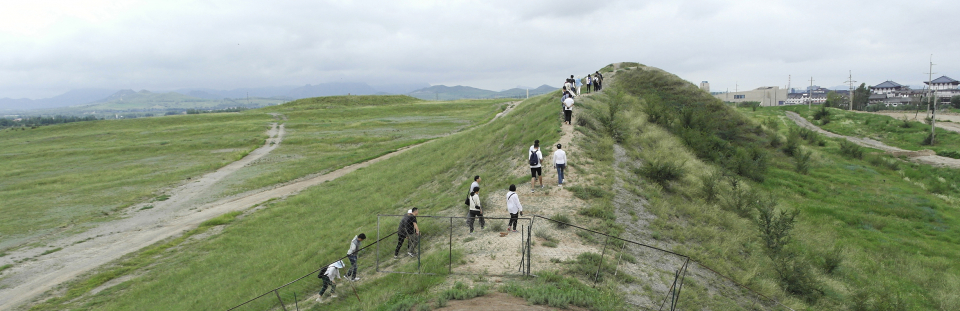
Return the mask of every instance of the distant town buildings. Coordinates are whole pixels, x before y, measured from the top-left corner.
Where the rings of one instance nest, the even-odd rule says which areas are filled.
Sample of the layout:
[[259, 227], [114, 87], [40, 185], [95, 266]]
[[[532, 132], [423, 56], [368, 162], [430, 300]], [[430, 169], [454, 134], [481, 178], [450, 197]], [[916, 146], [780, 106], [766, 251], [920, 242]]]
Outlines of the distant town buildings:
[[[897, 107], [903, 105], [920, 103], [920, 97], [929, 96], [929, 91], [933, 91], [940, 104], [949, 104], [951, 97], [960, 95], [960, 82], [945, 75], [931, 81], [923, 82], [930, 87], [924, 90], [914, 90], [907, 86], [889, 80], [869, 87], [871, 94], [869, 98], [869, 104], [883, 105], [887, 107]], [[763, 106], [795, 105], [811, 103], [820, 104], [826, 102], [828, 92], [835, 92], [839, 95], [849, 98], [849, 90], [831, 90], [817, 86], [812, 86], [800, 92], [794, 89], [787, 90], [774, 86], [766, 86], [747, 91], [731, 92], [711, 92], [715, 97], [726, 102], [738, 103], [751, 101], [758, 102]], [[709, 87], [706, 81], [702, 81], [700, 88]]]
[[711, 93], [717, 98], [727, 102], [739, 103], [751, 101], [760, 102], [760, 106], [770, 106], [785, 105], [788, 95], [787, 90], [776, 86], [764, 86], [748, 91], [714, 93]]

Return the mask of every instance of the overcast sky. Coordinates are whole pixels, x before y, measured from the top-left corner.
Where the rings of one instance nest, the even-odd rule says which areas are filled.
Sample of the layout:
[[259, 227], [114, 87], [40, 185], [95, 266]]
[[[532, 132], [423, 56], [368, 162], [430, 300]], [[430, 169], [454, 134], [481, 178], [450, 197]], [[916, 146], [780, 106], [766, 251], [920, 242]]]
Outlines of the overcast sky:
[[565, 75], [584, 75], [612, 62], [633, 61], [664, 69], [692, 82], [709, 81], [713, 91], [756, 88], [765, 85], [785, 86], [792, 74], [794, 87], [808, 85], [811, 75], [815, 84], [828, 87], [844, 84], [851, 69], [855, 80], [872, 85], [888, 80], [915, 86], [925, 81], [931, 53], [937, 74], [960, 78], [960, 1], [774, 1], [601, 1], [491, 1], [182, 1], [68, 0], [64, 1], [5, 1], [0, 12], [0, 97], [42, 98], [81, 88], [169, 90], [190, 87], [224, 89], [345, 82], [390, 83], [419, 82], [450, 85], [466, 85], [495, 90], [519, 86], [560, 85]]

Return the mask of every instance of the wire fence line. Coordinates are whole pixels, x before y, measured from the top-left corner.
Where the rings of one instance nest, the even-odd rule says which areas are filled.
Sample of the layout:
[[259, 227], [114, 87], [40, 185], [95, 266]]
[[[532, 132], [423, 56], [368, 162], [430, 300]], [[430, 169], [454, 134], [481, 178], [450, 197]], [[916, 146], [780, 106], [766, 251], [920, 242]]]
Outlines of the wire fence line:
[[[365, 260], [366, 269], [373, 268], [378, 272], [389, 273], [435, 275], [439, 274], [511, 277], [537, 276], [534, 270], [543, 271], [557, 270], [561, 267], [593, 281], [594, 287], [608, 279], [618, 281], [624, 289], [638, 291], [642, 288], [649, 292], [649, 300], [630, 303], [648, 305], [650, 309], [665, 310], [676, 310], [690, 264], [694, 263], [715, 275], [759, 297], [755, 302], [771, 307], [758, 299], [794, 310], [685, 255], [655, 246], [610, 235], [599, 231], [537, 215], [517, 218], [517, 233], [502, 225], [511, 219], [504, 217], [484, 217], [485, 225], [475, 218], [474, 230], [482, 234], [463, 234], [469, 231], [469, 216], [416, 216], [421, 233], [411, 251], [411, 260], [395, 257], [402, 245], [397, 245], [397, 225], [405, 215], [377, 215], [377, 240], [363, 247], [360, 251], [374, 248], [375, 264]], [[328, 264], [227, 310], [285, 310], [289, 307], [299, 309], [301, 301], [319, 289], [319, 282], [306, 279], [326, 268]], [[348, 285], [358, 302], [360, 298], [355, 285]], [[441, 254], [444, 250], [447, 256], [432, 255], [425, 259], [422, 253]], [[659, 275], [650, 272], [652, 268], [663, 273]], [[456, 257], [453, 247], [455, 243], [458, 249]], [[499, 231], [499, 237], [488, 231]], [[663, 298], [654, 300], [655, 295]]]

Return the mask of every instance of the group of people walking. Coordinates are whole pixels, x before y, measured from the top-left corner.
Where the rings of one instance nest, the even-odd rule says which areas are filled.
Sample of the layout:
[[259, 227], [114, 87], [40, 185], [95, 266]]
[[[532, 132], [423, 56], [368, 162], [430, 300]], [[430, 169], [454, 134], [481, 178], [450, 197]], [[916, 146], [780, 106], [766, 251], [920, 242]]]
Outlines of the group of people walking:
[[[395, 249], [394, 258], [399, 258], [400, 252], [404, 242], [407, 241], [407, 256], [416, 257], [421, 232], [417, 223], [418, 208], [411, 208], [402, 218], [397, 229], [398, 243]], [[585, 84], [572, 75], [565, 81], [562, 93], [561, 101], [563, 105], [564, 124], [571, 124], [572, 109], [574, 102], [574, 97], [580, 95], [580, 88], [585, 85], [590, 91], [591, 85], [594, 91], [602, 90], [602, 75], [598, 72], [583, 78]], [[480, 190], [481, 176], [475, 175], [471, 184], [468, 196], [464, 202], [468, 207], [467, 224], [469, 228], [469, 234], [473, 234], [475, 230], [474, 224], [478, 219], [481, 231], [485, 226], [484, 211], [480, 196]], [[543, 181], [544, 156], [540, 148], [540, 140], [535, 140], [528, 150], [527, 157], [531, 175], [531, 193], [535, 192], [538, 181], [540, 188], [544, 188]], [[336, 284], [334, 280], [341, 278], [339, 270], [346, 266], [341, 259], [320, 270], [318, 277], [322, 280], [323, 284], [316, 300], [322, 303], [324, 294], [330, 286], [330, 297], [335, 299]], [[510, 216], [507, 227], [508, 232], [517, 232], [517, 225], [519, 217], [523, 215], [523, 207], [520, 201], [516, 185], [511, 183], [505, 196], [506, 202], [506, 211]], [[357, 262], [362, 243], [366, 238], [365, 233], [359, 233], [351, 241], [346, 255], [352, 266], [344, 278], [355, 281], [360, 279], [357, 274]], [[558, 143], [553, 154], [553, 165], [556, 170], [558, 187], [563, 187], [564, 173], [567, 162], [567, 157], [562, 145]]]

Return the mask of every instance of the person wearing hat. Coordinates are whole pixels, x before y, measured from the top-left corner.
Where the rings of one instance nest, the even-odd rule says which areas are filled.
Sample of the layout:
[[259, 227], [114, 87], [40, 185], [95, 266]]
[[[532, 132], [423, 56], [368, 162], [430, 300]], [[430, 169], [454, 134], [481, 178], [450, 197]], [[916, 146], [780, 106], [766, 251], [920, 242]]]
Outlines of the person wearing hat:
[[563, 187], [564, 172], [567, 160], [566, 156], [565, 151], [561, 149], [562, 145], [558, 143], [556, 146], [557, 150], [553, 155], [553, 159], [558, 176], [558, 186]]
[[343, 260], [339, 260], [328, 266], [322, 271], [320, 272], [319, 277], [323, 282], [323, 286], [318, 294], [317, 302], [324, 302], [322, 297], [328, 286], [331, 286], [330, 297], [335, 299], [337, 296], [335, 292], [337, 284], [333, 280], [340, 278], [339, 269], [343, 268], [345, 264], [341, 261]]

